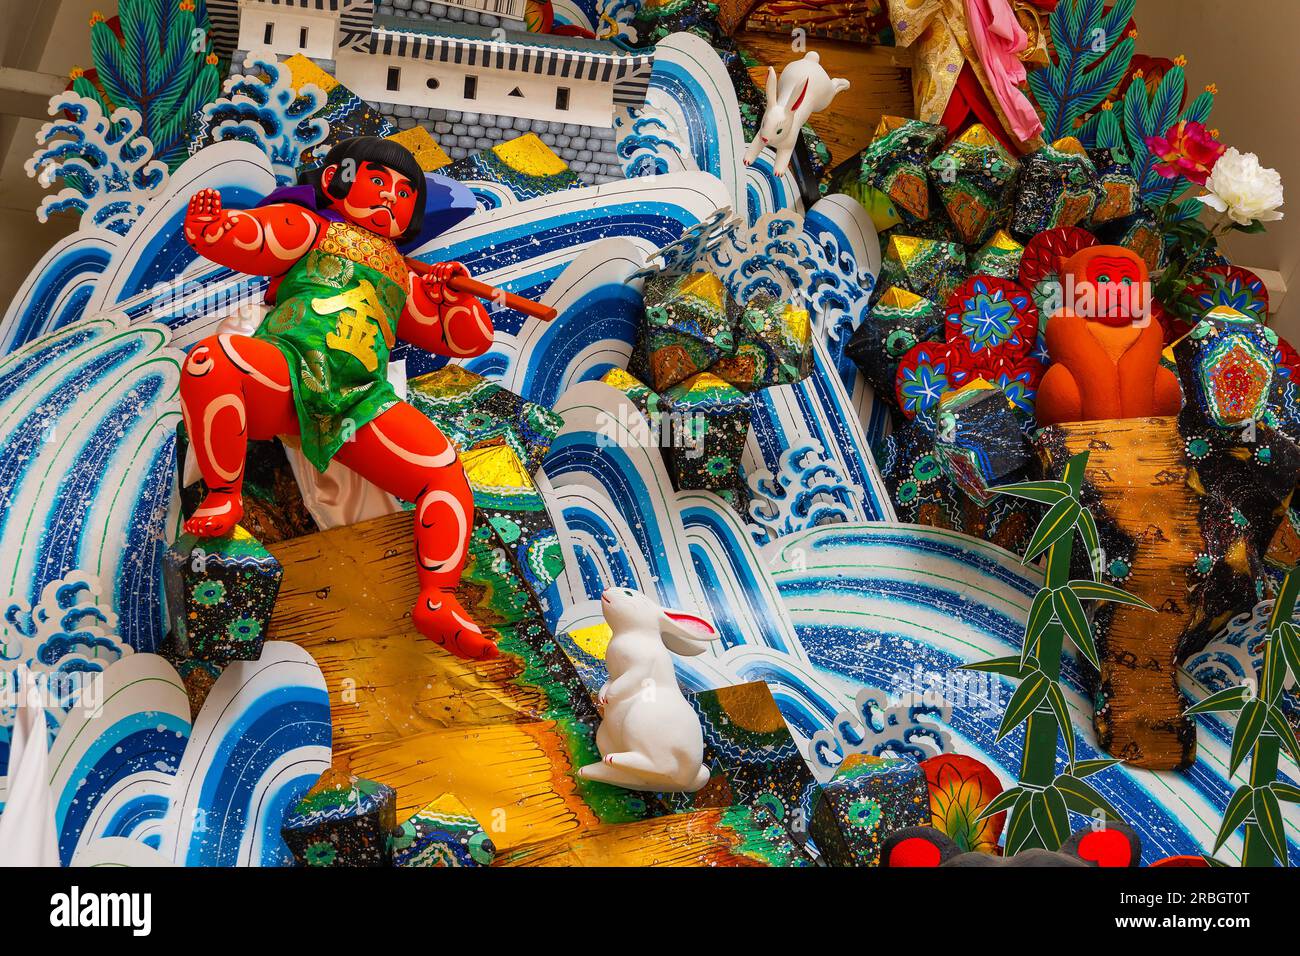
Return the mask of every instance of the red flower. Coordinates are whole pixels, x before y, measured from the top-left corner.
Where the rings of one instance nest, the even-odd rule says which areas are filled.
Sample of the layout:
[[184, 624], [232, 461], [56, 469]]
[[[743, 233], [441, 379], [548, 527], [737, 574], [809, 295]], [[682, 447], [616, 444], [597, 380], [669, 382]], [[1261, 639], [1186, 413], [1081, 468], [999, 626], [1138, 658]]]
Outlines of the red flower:
[[1161, 161], [1153, 167], [1164, 178], [1173, 179], [1181, 176], [1199, 185], [1205, 185], [1215, 164], [1226, 150], [1203, 125], [1197, 122], [1181, 121], [1166, 132], [1165, 137], [1155, 136], [1146, 139], [1146, 145]]

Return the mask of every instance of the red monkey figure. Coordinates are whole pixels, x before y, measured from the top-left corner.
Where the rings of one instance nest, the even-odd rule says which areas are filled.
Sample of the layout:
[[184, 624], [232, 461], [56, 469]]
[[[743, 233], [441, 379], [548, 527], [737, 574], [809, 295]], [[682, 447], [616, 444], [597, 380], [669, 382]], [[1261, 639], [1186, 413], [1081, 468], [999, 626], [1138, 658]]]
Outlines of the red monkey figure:
[[1044, 375], [1038, 391], [1036, 413], [1039, 425], [1073, 422], [1176, 415], [1181, 407], [1181, 389], [1176, 376], [1160, 364], [1163, 345], [1163, 331], [1150, 315], [1148, 270], [1143, 259], [1124, 247], [1092, 245], [1060, 263], [1060, 274], [1072, 303], [1051, 317], [1044, 338], [1053, 363]]
[[[411, 615], [418, 631], [458, 656], [473, 659], [493, 658], [499, 652], [456, 599], [454, 591], [466, 559], [473, 514], [471, 492], [455, 448], [431, 421], [397, 397], [386, 377], [389, 354], [397, 336], [441, 356], [460, 359], [484, 353], [492, 343], [494, 326], [479, 299], [451, 289], [449, 281], [469, 274], [460, 263], [442, 263], [419, 275], [411, 272], [396, 245], [423, 235], [430, 184], [411, 153], [397, 143], [363, 136], [333, 146], [309, 188], [284, 189], [295, 201], [269, 202], [251, 210], [225, 210], [216, 190], [202, 190], [191, 198], [184, 225], [187, 242], [205, 258], [243, 273], [273, 277], [267, 303], [275, 305], [253, 336], [213, 335], [193, 346], [184, 364], [180, 391], [184, 421], [209, 493], [184, 528], [199, 537], [227, 536], [241, 519], [246, 440], [298, 434], [305, 456], [322, 472], [334, 458], [384, 490], [414, 504], [415, 551], [420, 593]], [[434, 179], [447, 226], [469, 215], [457, 184]]]

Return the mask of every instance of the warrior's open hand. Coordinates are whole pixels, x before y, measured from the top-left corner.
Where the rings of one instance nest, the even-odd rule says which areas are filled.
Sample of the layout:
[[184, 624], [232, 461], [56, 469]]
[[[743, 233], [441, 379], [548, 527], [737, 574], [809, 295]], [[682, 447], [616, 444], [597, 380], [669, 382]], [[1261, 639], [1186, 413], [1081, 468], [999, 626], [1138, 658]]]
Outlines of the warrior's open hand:
[[190, 200], [185, 219], [185, 233], [188, 240], [195, 243], [200, 236], [209, 242], [215, 242], [234, 226], [234, 220], [229, 211], [223, 209], [220, 193], [216, 189], [206, 188], [195, 193]]

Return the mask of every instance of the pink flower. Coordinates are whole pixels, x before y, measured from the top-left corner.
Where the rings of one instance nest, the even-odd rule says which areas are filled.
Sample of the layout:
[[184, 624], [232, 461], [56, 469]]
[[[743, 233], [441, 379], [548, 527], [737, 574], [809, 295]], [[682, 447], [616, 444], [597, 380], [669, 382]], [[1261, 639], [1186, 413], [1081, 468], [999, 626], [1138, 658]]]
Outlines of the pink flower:
[[1161, 161], [1153, 167], [1162, 177], [1172, 179], [1181, 176], [1198, 185], [1204, 185], [1225, 149], [1201, 123], [1181, 121], [1168, 130], [1164, 136], [1154, 136], [1146, 139], [1146, 145]]

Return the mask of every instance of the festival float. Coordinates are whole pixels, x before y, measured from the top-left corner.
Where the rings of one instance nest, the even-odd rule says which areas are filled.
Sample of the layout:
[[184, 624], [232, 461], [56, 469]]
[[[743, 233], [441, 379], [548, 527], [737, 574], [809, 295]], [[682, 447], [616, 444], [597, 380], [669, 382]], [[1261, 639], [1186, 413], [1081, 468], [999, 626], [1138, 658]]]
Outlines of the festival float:
[[50, 100], [25, 170], [49, 191], [33, 218], [80, 217], [19, 284], [0, 321], [0, 569], [3, 573], [0, 865], [319, 867], [1269, 867], [1300, 861], [1300, 677], [1297, 353], [1273, 328], [1266, 282], [1224, 254], [1224, 235], [1260, 233], [1283, 215], [1280, 175], [1214, 130], [1215, 87], [1192, 89], [1182, 60], [1137, 55], [1136, 0], [717, 0], [302, 0], [110, 0], [89, 22], [91, 56]]

